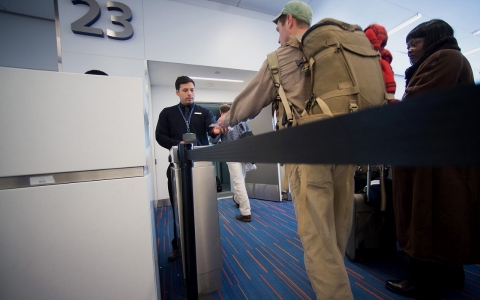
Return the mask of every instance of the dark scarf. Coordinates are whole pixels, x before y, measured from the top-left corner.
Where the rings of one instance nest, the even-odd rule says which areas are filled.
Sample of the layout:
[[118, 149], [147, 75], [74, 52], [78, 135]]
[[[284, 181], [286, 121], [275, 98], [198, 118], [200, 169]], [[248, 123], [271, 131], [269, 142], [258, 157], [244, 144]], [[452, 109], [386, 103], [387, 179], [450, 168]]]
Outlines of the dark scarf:
[[423, 62], [434, 53], [440, 50], [447, 49], [451, 49], [460, 51], [457, 41], [454, 37], [446, 37], [439, 40], [428, 47], [417, 62], [410, 67], [405, 71], [406, 87], [408, 87], [409, 82], [412, 77]]

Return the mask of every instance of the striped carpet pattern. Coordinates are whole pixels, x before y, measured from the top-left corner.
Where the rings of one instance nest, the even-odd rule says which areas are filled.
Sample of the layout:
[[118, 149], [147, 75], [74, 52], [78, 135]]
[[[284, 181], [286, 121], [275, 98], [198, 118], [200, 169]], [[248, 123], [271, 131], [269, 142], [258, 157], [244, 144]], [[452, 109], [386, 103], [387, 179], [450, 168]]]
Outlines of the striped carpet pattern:
[[[223, 273], [222, 280], [223, 287], [208, 296], [223, 299], [316, 299], [305, 270], [302, 245], [296, 231], [297, 225], [293, 205], [290, 201], [274, 202], [251, 199], [252, 223], [246, 223], [235, 220], [235, 215], [239, 213], [231, 198], [218, 200], [220, 232], [221, 236]], [[390, 292], [385, 288], [385, 280], [401, 278], [406, 274], [401, 262], [384, 259], [373, 260], [363, 263], [356, 263], [345, 257], [345, 262], [353, 294], [355, 299], [410, 299]], [[159, 207], [156, 212], [157, 240], [161, 288], [161, 299], [186, 299], [181, 260], [169, 263], [167, 257], [171, 250], [172, 230], [172, 211], [170, 207]], [[465, 267], [466, 273], [466, 283], [463, 291], [447, 290], [444, 294], [444, 299], [480, 299], [480, 265], [470, 265]]]

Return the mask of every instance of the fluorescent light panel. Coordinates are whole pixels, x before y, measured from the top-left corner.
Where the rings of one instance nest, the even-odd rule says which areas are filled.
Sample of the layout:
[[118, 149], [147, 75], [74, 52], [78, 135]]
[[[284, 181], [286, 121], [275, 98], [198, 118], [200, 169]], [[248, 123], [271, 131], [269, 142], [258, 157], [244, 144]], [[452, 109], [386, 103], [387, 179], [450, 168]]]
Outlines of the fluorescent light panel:
[[480, 34], [480, 29], [477, 30], [473, 32], [472, 31], [472, 35], [476, 35]]
[[188, 76], [192, 79], [203, 80], [215, 81], [232, 82], [242, 83], [245, 81], [241, 80], [230, 79], [212, 78], [202, 77]]
[[480, 51], [480, 47], [475, 49], [474, 49], [467, 52], [463, 53], [463, 55], [467, 55], [475, 52]]
[[416, 15], [409, 19], [397, 26], [387, 32], [389, 36], [396, 32], [400, 30], [417, 20], [421, 18], [423, 16], [419, 13], [416, 14]]

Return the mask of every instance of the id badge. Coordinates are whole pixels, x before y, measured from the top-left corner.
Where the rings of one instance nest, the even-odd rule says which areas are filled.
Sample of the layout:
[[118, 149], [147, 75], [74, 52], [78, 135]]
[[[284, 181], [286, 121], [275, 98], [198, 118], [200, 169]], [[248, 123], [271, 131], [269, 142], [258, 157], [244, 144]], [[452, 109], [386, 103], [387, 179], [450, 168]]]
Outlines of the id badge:
[[185, 144], [193, 144], [195, 147], [197, 144], [196, 134], [194, 133], [185, 133], [184, 135], [183, 133], [182, 139]]

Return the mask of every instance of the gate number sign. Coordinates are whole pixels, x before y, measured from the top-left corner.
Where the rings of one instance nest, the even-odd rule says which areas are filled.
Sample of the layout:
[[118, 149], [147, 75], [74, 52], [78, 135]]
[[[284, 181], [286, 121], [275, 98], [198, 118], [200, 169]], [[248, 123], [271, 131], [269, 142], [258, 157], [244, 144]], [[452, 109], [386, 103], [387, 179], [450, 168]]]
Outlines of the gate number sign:
[[[104, 31], [100, 28], [90, 27], [101, 17], [101, 12], [99, 4], [94, 0], [71, 0], [73, 5], [82, 4], [86, 5], [90, 7], [86, 14], [71, 24], [71, 29], [75, 34], [79, 34], [104, 38]], [[121, 40], [126, 40], [131, 39], [134, 33], [133, 28], [130, 22], [132, 19], [132, 11], [128, 6], [122, 3], [114, 1], [107, 1], [106, 6], [108, 11], [118, 11], [123, 14], [119, 16], [114, 15], [110, 16], [111, 23], [117, 25], [124, 27], [124, 30], [119, 32], [107, 29], [107, 37], [112, 39]]]

